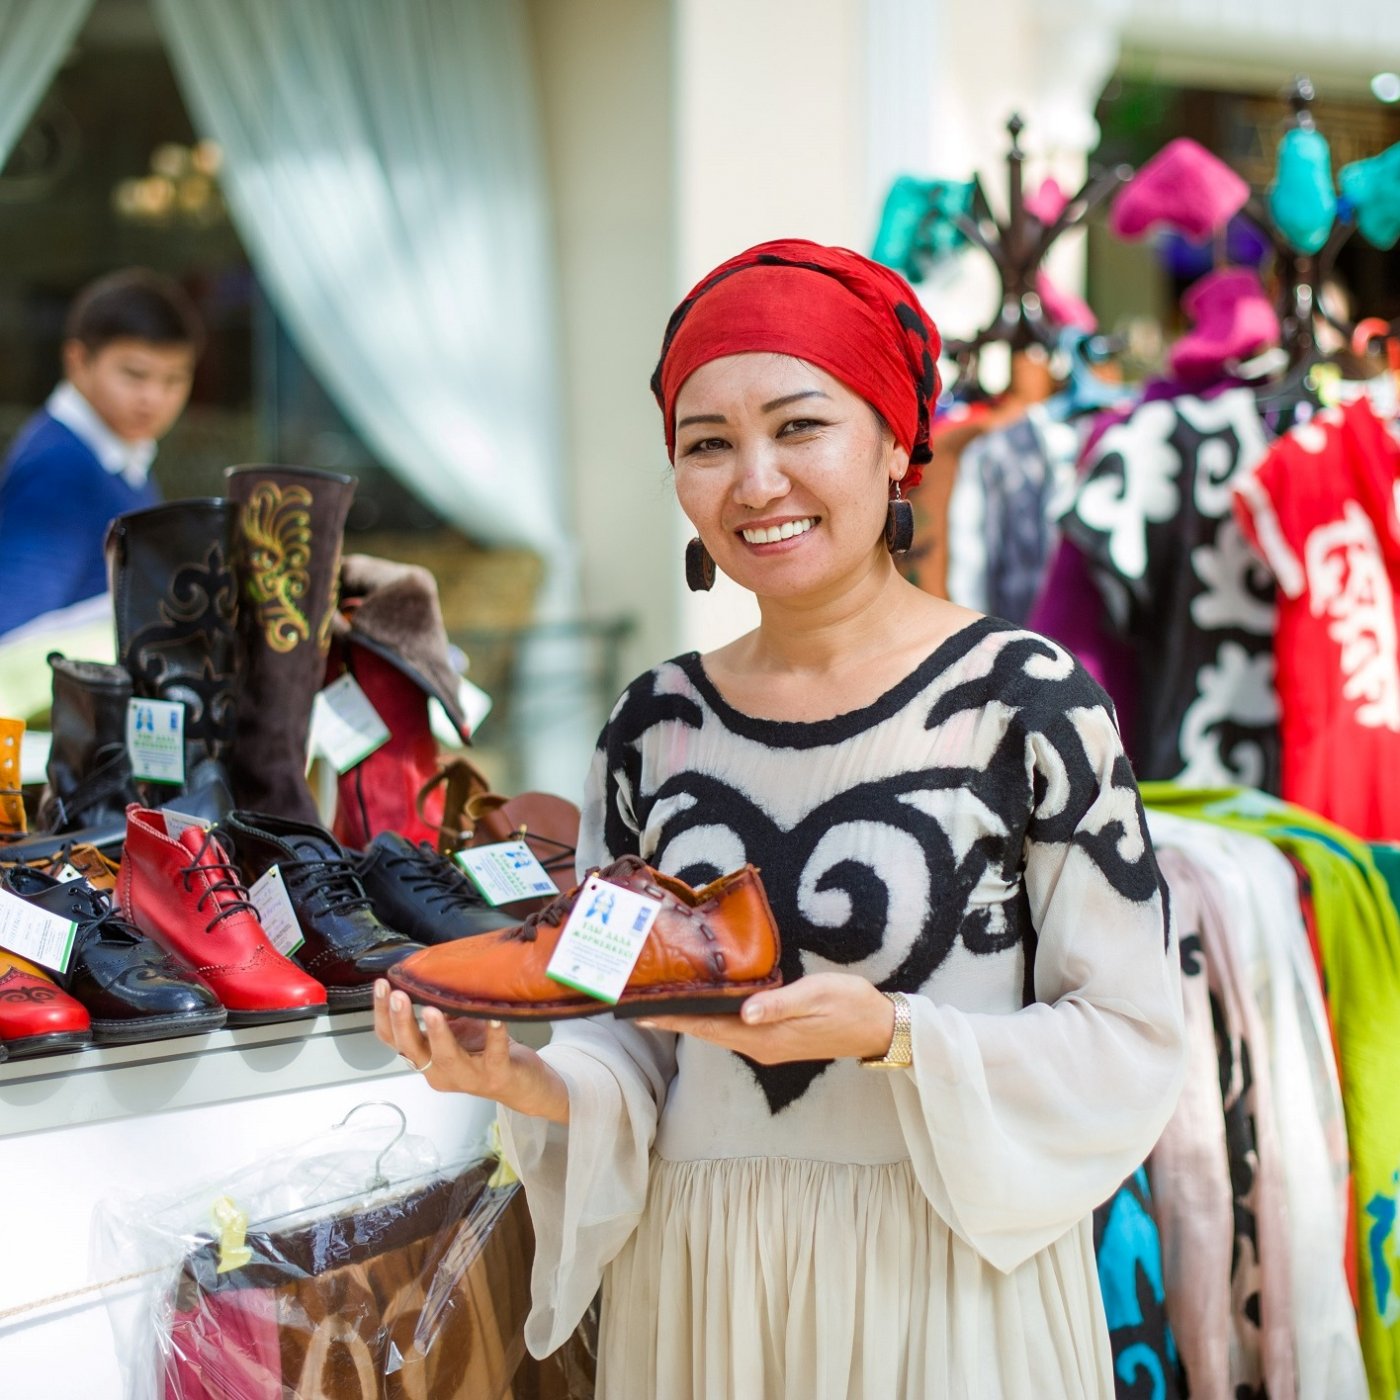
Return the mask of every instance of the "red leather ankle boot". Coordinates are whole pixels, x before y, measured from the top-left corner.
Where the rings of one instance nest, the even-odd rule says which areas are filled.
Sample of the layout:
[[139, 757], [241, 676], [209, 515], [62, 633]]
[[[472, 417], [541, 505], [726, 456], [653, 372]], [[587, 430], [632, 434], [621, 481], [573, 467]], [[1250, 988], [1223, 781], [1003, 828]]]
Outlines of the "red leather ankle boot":
[[326, 1009], [326, 989], [272, 947], [234, 867], [213, 831], [190, 827], [176, 839], [168, 835], [163, 813], [133, 805], [127, 807], [127, 832], [119, 883], [122, 911], [143, 933], [193, 966], [227, 1009], [230, 1027], [314, 1016]]
[[0, 1042], [11, 1059], [88, 1045], [91, 1039], [89, 1014], [82, 1005], [59, 988], [47, 972], [18, 955], [0, 951]]
[[435, 776], [439, 762], [438, 744], [431, 730], [427, 693], [399, 668], [367, 648], [345, 643], [339, 645], [345, 664], [391, 733], [388, 742], [339, 778], [333, 833], [343, 845], [360, 851], [382, 832], [400, 833], [414, 843], [434, 839], [441, 819], [442, 797], [434, 792], [421, 815], [415, 803], [420, 790]]

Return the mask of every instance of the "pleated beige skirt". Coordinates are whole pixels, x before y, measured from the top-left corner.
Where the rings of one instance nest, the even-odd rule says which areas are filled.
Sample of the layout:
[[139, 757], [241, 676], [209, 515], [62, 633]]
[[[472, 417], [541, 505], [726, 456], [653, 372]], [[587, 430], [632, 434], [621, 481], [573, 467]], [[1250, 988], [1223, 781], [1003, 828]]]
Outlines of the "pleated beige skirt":
[[1110, 1355], [1088, 1220], [1009, 1274], [985, 1262], [932, 1212], [908, 1162], [870, 1167], [776, 1157], [683, 1162], [653, 1159], [648, 1201], [638, 1229], [605, 1274], [598, 1393], [601, 1400], [925, 1400], [1095, 1400], [1114, 1396]]

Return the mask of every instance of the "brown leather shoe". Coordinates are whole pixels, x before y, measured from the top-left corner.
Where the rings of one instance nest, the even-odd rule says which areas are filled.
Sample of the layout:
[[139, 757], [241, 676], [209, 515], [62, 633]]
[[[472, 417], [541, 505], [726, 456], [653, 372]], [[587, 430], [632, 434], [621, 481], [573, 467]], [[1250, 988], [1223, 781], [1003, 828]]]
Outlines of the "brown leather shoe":
[[91, 885], [98, 890], [111, 892], [116, 890], [120, 866], [108, 858], [95, 846], [84, 844], [75, 844], [62, 850], [52, 860], [35, 862], [36, 867], [43, 873], [58, 878], [66, 865], [74, 869]]
[[516, 927], [424, 949], [389, 969], [388, 980], [415, 1001], [455, 1015], [516, 1021], [552, 1020], [610, 1012], [624, 1018], [652, 1014], [735, 1013], [750, 994], [782, 985], [779, 935], [757, 870], [750, 864], [698, 890], [652, 869], [638, 857], [626, 856], [596, 872], [603, 879], [662, 901], [663, 905], [619, 1002], [614, 1005], [577, 993], [547, 977], [545, 971], [582, 885], [576, 887]]

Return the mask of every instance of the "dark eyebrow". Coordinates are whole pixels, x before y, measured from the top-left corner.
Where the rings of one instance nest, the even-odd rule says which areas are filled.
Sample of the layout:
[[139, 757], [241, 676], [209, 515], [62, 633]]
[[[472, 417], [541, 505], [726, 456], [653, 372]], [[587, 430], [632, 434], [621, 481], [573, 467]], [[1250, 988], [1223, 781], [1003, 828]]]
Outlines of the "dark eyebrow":
[[817, 397], [825, 399], [830, 398], [825, 393], [817, 389], [809, 389], [775, 399], [761, 406], [761, 411], [767, 413], [797, 401], [808, 398]]
[[[813, 397], [830, 398], [824, 392], [817, 389], [810, 389], [777, 398], [761, 405], [761, 412], [766, 414], [794, 402]], [[677, 430], [695, 424], [726, 424], [727, 420], [724, 415], [718, 414], [688, 416], [677, 423]]]

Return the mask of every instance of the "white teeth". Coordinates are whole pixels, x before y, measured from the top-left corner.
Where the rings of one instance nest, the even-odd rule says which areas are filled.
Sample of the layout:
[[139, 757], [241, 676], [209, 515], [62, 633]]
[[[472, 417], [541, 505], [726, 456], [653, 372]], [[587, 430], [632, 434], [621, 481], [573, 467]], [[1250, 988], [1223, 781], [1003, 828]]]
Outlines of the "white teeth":
[[806, 532], [816, 524], [815, 518], [805, 518], [800, 520], [786, 522], [780, 526], [743, 530], [742, 534], [747, 543], [759, 544], [788, 539]]

